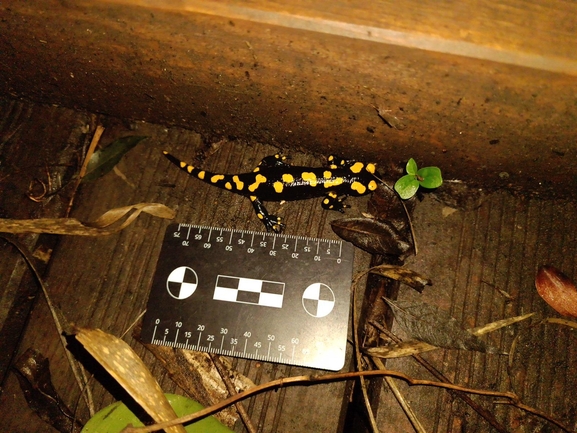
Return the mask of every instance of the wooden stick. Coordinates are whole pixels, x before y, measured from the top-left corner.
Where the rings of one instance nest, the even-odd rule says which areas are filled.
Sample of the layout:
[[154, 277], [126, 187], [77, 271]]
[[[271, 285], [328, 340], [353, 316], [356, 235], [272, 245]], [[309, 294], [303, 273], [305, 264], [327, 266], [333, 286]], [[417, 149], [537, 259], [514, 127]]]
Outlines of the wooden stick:
[[[221, 361], [219, 356], [214, 354], [209, 354], [224, 383], [230, 395], [233, 396], [238, 394], [229, 376], [226, 368]], [[238, 401], [235, 406], [246, 428], [249, 433], [258, 433], [254, 426], [247, 412], [243, 405]]]
[[[385, 381], [393, 393], [393, 394], [417, 433], [427, 433], [424, 427], [421, 423], [410, 405], [407, 400], [403, 396], [393, 378], [389, 377], [385, 377]], [[373, 361], [378, 369], [384, 369], [385, 367], [384, 363], [378, 358], [374, 358]]]
[[85, 175], [88, 164], [96, 148], [105, 129], [105, 128], [99, 125], [97, 126], [93, 137], [88, 149], [82, 165], [78, 175], [77, 181], [65, 214], [65, 217], [69, 215], [71, 211], [76, 193], [84, 175]]

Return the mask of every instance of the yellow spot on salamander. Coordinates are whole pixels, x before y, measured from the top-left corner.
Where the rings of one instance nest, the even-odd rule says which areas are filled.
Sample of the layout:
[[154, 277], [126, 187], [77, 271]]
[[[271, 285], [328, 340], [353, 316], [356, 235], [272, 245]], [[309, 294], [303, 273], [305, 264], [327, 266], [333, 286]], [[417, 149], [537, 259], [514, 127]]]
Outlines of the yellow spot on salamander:
[[364, 165], [362, 162], [357, 162], [351, 166], [350, 169], [353, 173], [358, 173], [363, 169]]
[[266, 182], [266, 177], [260, 174], [257, 174], [255, 178], [255, 182], [252, 184], [248, 186], [248, 190], [252, 192], [253, 192], [258, 189], [259, 184]]
[[251, 201], [252, 202], [256, 201], [257, 199], [257, 197], [255, 196], [249, 196], [249, 198]]
[[237, 175], [234, 175], [232, 179], [235, 183], [237, 190], [242, 190], [244, 187], [244, 182], [241, 181]]
[[376, 168], [375, 164], [371, 163], [368, 163], [366, 167], [366, 171], [370, 173], [374, 174], [376, 170]]
[[355, 181], [351, 184], [351, 188], [356, 191], [360, 194], [365, 194], [365, 193], [367, 189], [363, 184], [357, 181]]
[[324, 204], [329, 204], [330, 202], [331, 201], [327, 198], [326, 197], [323, 201]]
[[225, 187], [226, 189], [231, 190], [232, 188], [232, 184], [230, 182], [226, 182]]
[[283, 182], [286, 183], [290, 183], [294, 182], [294, 177], [290, 174], [283, 174], [282, 177]]
[[213, 175], [210, 179], [211, 182], [214, 183], [218, 182], [220, 180], [224, 179], [224, 175]]
[[279, 181], [277, 181], [273, 183], [273, 187], [274, 189], [277, 193], [281, 193], [283, 191], [283, 187], [284, 187], [283, 183]]
[[259, 168], [258, 166], [254, 168], [253, 172], [259, 172], [260, 170], [260, 166]]
[[329, 188], [340, 185], [344, 182], [344, 179], [341, 177], [337, 177], [332, 179], [327, 179], [324, 183], [324, 187], [327, 188]]
[[302, 179], [307, 182], [308, 182], [310, 186], [315, 187], [317, 184], [317, 179], [314, 173], [310, 172], [303, 172], [302, 175]]
[[377, 189], [377, 183], [373, 180], [371, 180], [368, 185], [369, 190], [373, 191]]
[[205, 176], [206, 172], [204, 171], [200, 171], [197, 175], [198, 178], [202, 180], [206, 177]]
[[332, 176], [332, 172], [330, 171], [324, 171], [323, 175], [325, 179], [330, 179]]
[[338, 194], [333, 191], [334, 192], [330, 192], [329, 191], [328, 196], [332, 198], [337, 198]]
[[257, 213], [257, 216], [259, 219], [263, 219], [264, 217], [264, 215], [260, 213]]
[[190, 175], [194, 169], [194, 167], [193, 166], [184, 164], [184, 165], [181, 164], [183, 169], [186, 165], [186, 170]]
[[[179, 164], [181, 169], [187, 168], [188, 170], [187, 163], [180, 161], [180, 163]], [[191, 166], [188, 167], [192, 168]]]

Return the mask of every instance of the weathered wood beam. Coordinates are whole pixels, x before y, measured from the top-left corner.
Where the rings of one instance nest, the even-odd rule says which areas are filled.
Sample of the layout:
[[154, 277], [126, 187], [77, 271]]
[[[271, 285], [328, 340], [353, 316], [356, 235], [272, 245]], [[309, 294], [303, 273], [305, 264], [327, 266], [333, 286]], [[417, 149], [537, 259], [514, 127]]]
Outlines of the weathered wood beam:
[[[302, 2], [292, 6], [279, 2], [247, 2], [242, 10], [237, 2], [218, 3], [224, 11], [209, 9], [217, 3], [192, 1], [104, 2], [39, 0], [33, 3], [10, 1], [0, 4], [1, 22], [0, 30], [0, 93], [117, 116], [191, 128], [202, 133], [208, 140], [231, 136], [327, 154], [331, 152], [398, 165], [413, 156], [421, 165], [439, 165], [447, 178], [455, 178], [490, 187], [505, 187], [546, 195], [568, 196], [574, 194], [577, 178], [571, 163], [576, 158], [577, 76], [523, 66], [447, 53], [442, 49], [429, 51], [383, 41], [319, 31], [320, 24], [344, 22], [343, 27], [357, 29], [367, 26], [413, 35], [411, 21], [417, 34], [491, 52], [518, 53], [519, 58], [544, 58], [547, 64], [575, 65], [566, 43], [577, 15], [562, 9], [576, 6], [547, 2], [541, 7], [531, 2], [524, 12], [520, 2], [501, 13], [511, 21], [498, 23], [499, 8], [482, 2], [483, 24], [472, 8], [432, 15], [432, 4], [407, 2], [407, 16], [386, 2], [377, 2], [380, 9], [328, 8], [321, 15], [322, 1], [307, 12]], [[311, 30], [249, 17], [248, 10], [254, 15], [296, 18], [305, 16]], [[406, 126], [402, 129], [390, 128], [379, 119], [373, 105], [388, 110]], [[548, 57], [541, 41], [529, 42], [528, 35], [536, 31], [535, 40], [545, 37], [554, 47]], [[471, 33], [457, 31], [471, 22]], [[540, 27], [530, 29], [540, 16]], [[460, 26], [453, 21], [459, 17], [465, 21]]]

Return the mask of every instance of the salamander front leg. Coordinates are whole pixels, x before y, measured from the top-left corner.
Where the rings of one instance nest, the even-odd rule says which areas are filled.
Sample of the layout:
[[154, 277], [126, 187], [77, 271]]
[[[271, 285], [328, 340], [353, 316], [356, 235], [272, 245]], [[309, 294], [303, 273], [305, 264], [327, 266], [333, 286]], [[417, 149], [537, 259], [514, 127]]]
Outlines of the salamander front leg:
[[263, 223], [268, 231], [273, 231], [276, 233], [281, 233], [284, 227], [280, 217], [273, 215], [269, 215], [266, 209], [260, 200], [255, 196], [250, 196], [251, 203], [252, 203], [255, 210], [257, 216]]
[[[269, 156], [266, 157], [262, 159], [258, 166], [263, 167], [287, 167], [291, 165], [287, 163], [287, 157], [279, 153], [277, 153], [277, 154]], [[255, 171], [257, 171], [256, 168]]]
[[339, 212], [344, 213], [344, 209], [350, 207], [350, 206], [343, 203], [347, 196], [342, 197], [338, 197], [338, 194], [334, 192], [329, 192], [325, 197], [322, 202], [322, 207], [327, 210], [334, 210]]

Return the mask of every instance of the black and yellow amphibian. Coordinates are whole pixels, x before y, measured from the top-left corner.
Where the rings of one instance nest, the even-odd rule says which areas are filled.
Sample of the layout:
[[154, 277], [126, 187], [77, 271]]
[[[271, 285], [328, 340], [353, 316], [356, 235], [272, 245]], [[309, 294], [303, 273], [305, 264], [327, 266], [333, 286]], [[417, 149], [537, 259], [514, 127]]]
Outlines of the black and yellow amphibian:
[[262, 221], [267, 229], [280, 233], [284, 226], [280, 217], [269, 214], [263, 205], [262, 201], [283, 201], [298, 200], [324, 196], [322, 203], [323, 208], [343, 212], [347, 206], [343, 202], [347, 196], [359, 196], [371, 193], [378, 187], [375, 176], [376, 168], [375, 163], [366, 163], [329, 156], [327, 167], [314, 167], [292, 166], [286, 162], [286, 157], [278, 154], [264, 158], [256, 168], [251, 172], [232, 175], [226, 174], [217, 174], [196, 168], [178, 159], [164, 151], [164, 155], [173, 163], [189, 174], [207, 183], [250, 198], [258, 218]]

